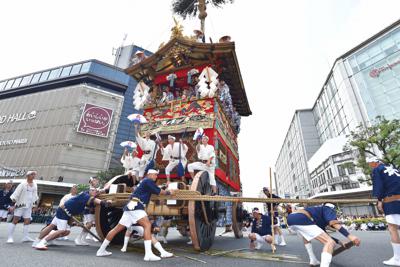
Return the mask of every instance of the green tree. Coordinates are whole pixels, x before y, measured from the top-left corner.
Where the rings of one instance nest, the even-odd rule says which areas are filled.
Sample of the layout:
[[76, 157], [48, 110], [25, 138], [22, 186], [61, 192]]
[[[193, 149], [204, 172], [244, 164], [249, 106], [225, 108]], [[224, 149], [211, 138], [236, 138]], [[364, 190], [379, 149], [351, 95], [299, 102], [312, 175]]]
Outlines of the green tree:
[[120, 175], [124, 173], [124, 168], [122, 167], [119, 167], [115, 168], [111, 168], [105, 171], [101, 171], [97, 173], [97, 178], [98, 176], [100, 184], [102, 187], [106, 183], [112, 178], [116, 176]]
[[366, 161], [366, 157], [370, 156], [374, 156], [378, 158], [386, 164], [390, 164], [397, 168], [400, 166], [400, 120], [396, 119], [392, 120], [387, 120], [382, 116], [378, 116], [373, 122], [371, 126], [367, 127], [362, 125], [358, 126], [356, 130], [351, 132], [349, 136], [349, 140], [343, 150], [347, 151], [355, 149], [358, 150], [358, 159], [357, 166], [361, 168], [366, 176], [370, 178], [371, 170]]
[[229, 3], [233, 3], [233, 0], [174, 0], [172, 4], [172, 9], [173, 13], [179, 15], [184, 19], [189, 16], [190, 17], [196, 16], [197, 12], [199, 12], [199, 18], [201, 22], [201, 29], [204, 34], [205, 32], [205, 18], [207, 17], [206, 8], [206, 4], [210, 4], [215, 7], [220, 7], [225, 4]]

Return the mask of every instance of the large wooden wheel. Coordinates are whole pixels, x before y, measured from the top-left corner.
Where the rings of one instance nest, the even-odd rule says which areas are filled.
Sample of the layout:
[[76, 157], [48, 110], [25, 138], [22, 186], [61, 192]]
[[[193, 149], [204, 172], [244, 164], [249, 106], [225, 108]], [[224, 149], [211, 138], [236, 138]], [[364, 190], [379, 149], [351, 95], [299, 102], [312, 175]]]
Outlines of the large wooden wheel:
[[242, 203], [238, 203], [234, 202], [232, 206], [232, 228], [234, 232], [235, 237], [238, 238], [242, 238], [243, 236], [242, 228], [243, 220], [243, 208]]
[[[109, 208], [102, 207], [98, 205], [96, 208], [95, 217], [96, 215], [96, 230], [100, 238], [104, 239], [110, 230], [114, 228], [118, 223], [122, 216], [123, 212], [122, 208], [109, 207]], [[108, 183], [115, 184], [124, 184], [122, 183], [129, 184], [127, 175], [121, 175], [115, 177], [111, 179]], [[120, 233], [116, 235], [112, 241], [112, 243], [117, 244], [123, 244], [124, 240], [124, 232], [120, 232]]]
[[[209, 249], [212, 245], [214, 240], [216, 228], [216, 223], [218, 219], [218, 202], [210, 201], [189, 201], [188, 205], [188, 209], [190, 232], [193, 244], [194, 250], [204, 251]], [[201, 171], [196, 174], [193, 180], [190, 190], [199, 192], [203, 195], [211, 195], [212, 190], [209, 181], [208, 172]]]

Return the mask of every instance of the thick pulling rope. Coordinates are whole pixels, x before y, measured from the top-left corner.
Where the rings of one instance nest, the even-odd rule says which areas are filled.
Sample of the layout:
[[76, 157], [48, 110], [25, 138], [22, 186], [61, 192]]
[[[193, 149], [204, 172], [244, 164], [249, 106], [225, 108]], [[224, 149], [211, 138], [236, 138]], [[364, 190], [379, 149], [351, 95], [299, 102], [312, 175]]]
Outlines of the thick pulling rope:
[[[260, 203], [293, 203], [316, 204], [325, 203], [327, 202], [340, 204], [363, 203], [372, 203], [377, 202], [377, 199], [277, 199], [265, 198], [243, 197], [222, 196], [218, 196], [200, 195], [200, 192], [185, 190], [180, 190], [182, 191], [177, 191], [175, 195], [171, 195], [167, 196], [166, 195], [158, 196], [153, 195], [151, 200], [175, 200], [198, 201], [209, 201], [228, 202], [241, 203], [239, 202]], [[130, 195], [129, 193], [118, 193], [114, 194], [108, 194], [100, 195], [99, 198], [103, 200], [128, 200]]]

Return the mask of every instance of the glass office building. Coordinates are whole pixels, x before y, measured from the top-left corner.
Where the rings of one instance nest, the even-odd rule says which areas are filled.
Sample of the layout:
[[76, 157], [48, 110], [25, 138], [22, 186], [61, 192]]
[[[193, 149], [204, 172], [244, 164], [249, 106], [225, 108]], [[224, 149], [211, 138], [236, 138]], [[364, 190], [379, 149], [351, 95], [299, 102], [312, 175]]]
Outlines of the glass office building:
[[[297, 160], [305, 161], [308, 166], [308, 180], [312, 174], [313, 179], [304, 185], [314, 185], [306, 190], [313, 193], [348, 188], [347, 184], [336, 183], [338, 181], [344, 181], [350, 183], [352, 188], [362, 186], [356, 182], [361, 173], [356, 168], [357, 179], [348, 179], [351, 175], [340, 170], [333, 169], [333, 173], [337, 174], [336, 177], [332, 176], [332, 168], [340, 168], [342, 163], [334, 164], [330, 167], [324, 166], [333, 159], [341, 159], [346, 158], [347, 163], [356, 161], [353, 156], [353, 160], [349, 159], [348, 154], [341, 155], [336, 151], [334, 155], [320, 152], [326, 142], [330, 142], [338, 137], [347, 135], [359, 125], [368, 126], [378, 116], [383, 116], [389, 119], [400, 119], [400, 20], [399, 20], [341, 56], [335, 60], [334, 64], [325, 81], [312, 109], [318, 139], [321, 147], [314, 151], [316, 156], [312, 155], [307, 159], [303, 156], [298, 156]], [[296, 186], [291, 175], [285, 168], [289, 170], [291, 165], [280, 163], [285, 150], [283, 145], [276, 166], [276, 173], [286, 174], [277, 177], [278, 184], [288, 184], [286, 192], [295, 192]], [[322, 184], [336, 182], [334, 186]], [[330, 177], [330, 179], [323, 179], [323, 177]]]

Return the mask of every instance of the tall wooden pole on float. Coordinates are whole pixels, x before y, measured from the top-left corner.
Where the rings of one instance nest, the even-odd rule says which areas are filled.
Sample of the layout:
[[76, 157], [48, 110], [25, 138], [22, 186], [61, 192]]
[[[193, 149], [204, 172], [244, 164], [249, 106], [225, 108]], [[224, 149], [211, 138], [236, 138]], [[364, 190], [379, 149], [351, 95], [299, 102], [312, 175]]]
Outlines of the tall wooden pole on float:
[[[271, 201], [270, 205], [271, 215], [271, 221], [272, 239], [271, 248], [273, 253], [275, 253], [276, 249], [274, 242], [275, 242], [274, 233], [274, 215], [273, 204]], [[269, 170], [270, 186], [270, 197], [272, 201], [272, 194], [273, 190], [272, 185], [272, 170], [270, 166]]]

